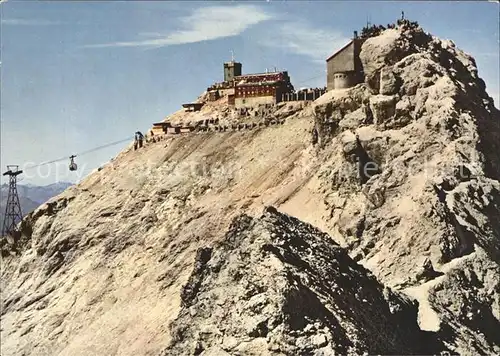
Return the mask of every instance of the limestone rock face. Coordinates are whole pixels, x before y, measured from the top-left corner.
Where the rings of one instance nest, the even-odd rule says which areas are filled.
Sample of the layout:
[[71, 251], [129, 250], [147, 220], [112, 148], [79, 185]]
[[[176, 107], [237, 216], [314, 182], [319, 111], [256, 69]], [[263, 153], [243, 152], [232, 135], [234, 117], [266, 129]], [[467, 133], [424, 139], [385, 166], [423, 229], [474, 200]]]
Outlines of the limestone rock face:
[[500, 116], [478, 75], [474, 60], [449, 41], [436, 38], [419, 29], [401, 26], [365, 41], [360, 54], [367, 80], [351, 89], [330, 91], [312, 103], [288, 103], [262, 109], [262, 114], [250, 116], [225, 107], [222, 100], [206, 103], [198, 113], [175, 112], [168, 119], [174, 123], [198, 123], [209, 118], [219, 118], [218, 124], [239, 128], [168, 136], [135, 151], [129, 146], [105, 166], [25, 217], [20, 226], [22, 235], [11, 249], [6, 244], [1, 273], [1, 325], [2, 355], [114, 355], [355, 354], [437, 354], [448, 351], [454, 354], [500, 354], [500, 217]]
[[[405, 57], [414, 53], [418, 53], [424, 50], [432, 39], [432, 37], [421, 30], [403, 26], [399, 28], [385, 30], [378, 36], [367, 39], [362, 46], [360, 57], [365, 75], [365, 82], [378, 92], [381, 83], [385, 84], [387, 73], [381, 73], [382, 68], [396, 63]], [[382, 89], [387, 91], [387, 88]]]
[[380, 94], [385, 95], [391, 95], [397, 93], [399, 90], [399, 81], [391, 67], [382, 67], [380, 75]]
[[372, 112], [369, 107], [370, 103], [370, 92], [367, 86], [363, 85], [359, 85], [351, 89], [346, 94], [334, 97], [324, 103], [320, 101], [314, 105], [313, 109], [315, 124], [320, 140], [320, 146], [322, 147], [328, 143], [338, 132], [347, 129], [354, 129], [362, 125], [370, 124], [373, 121]]
[[[419, 323], [424, 330], [446, 332], [459, 329], [464, 330], [455, 339], [445, 335], [451, 347], [460, 352], [469, 352], [471, 342], [477, 342], [482, 353], [499, 353], [498, 338], [487, 331], [500, 325], [497, 311], [500, 286], [498, 248], [500, 236], [497, 220], [499, 209], [499, 156], [491, 151], [499, 148], [500, 116], [484, 89], [483, 81], [478, 78], [473, 59], [459, 50], [450, 42], [427, 36], [419, 30], [387, 30], [380, 36], [366, 41], [361, 54], [368, 68], [366, 84], [359, 85], [392, 95], [373, 95], [368, 98], [374, 124], [363, 125], [351, 131], [347, 128], [330, 140], [330, 145], [343, 154], [334, 156], [320, 174], [326, 196], [325, 202], [331, 210], [330, 226], [338, 232], [354, 259], [363, 264], [389, 285], [406, 292], [420, 300]], [[359, 179], [360, 168], [352, 153], [354, 149], [354, 132], [359, 136], [365, 153], [379, 164], [380, 172], [363, 184]], [[417, 37], [425, 39], [419, 43], [401, 47], [401, 41]], [[474, 289], [481, 297], [473, 301], [467, 298]], [[477, 323], [478, 313], [488, 322]], [[369, 78], [380, 75], [378, 83]]]
[[375, 127], [383, 127], [384, 123], [391, 120], [395, 114], [396, 104], [395, 97], [391, 96], [381, 95], [378, 95], [370, 97], [370, 108], [373, 114], [374, 122]]
[[420, 331], [416, 323], [417, 307], [405, 298], [383, 287], [368, 271], [353, 261], [329, 236], [295, 218], [279, 213], [270, 206], [259, 219], [243, 215], [236, 218], [221, 242], [212, 248], [200, 248], [194, 270], [184, 289], [181, 311], [172, 326], [174, 341], [161, 355], [189, 353], [209, 354], [216, 349], [229, 354], [258, 354], [262, 355], [289, 354], [361, 354], [365, 352], [387, 354], [436, 354], [446, 349], [434, 335]]
[[363, 67], [363, 69], [367, 83], [372, 83], [374, 87], [377, 87], [376, 79], [379, 78], [381, 68], [387, 64], [386, 59], [394, 57], [399, 49], [397, 41], [401, 38], [401, 32], [395, 29], [390, 29], [385, 31], [379, 36], [367, 39], [364, 43], [361, 50], [360, 57]]

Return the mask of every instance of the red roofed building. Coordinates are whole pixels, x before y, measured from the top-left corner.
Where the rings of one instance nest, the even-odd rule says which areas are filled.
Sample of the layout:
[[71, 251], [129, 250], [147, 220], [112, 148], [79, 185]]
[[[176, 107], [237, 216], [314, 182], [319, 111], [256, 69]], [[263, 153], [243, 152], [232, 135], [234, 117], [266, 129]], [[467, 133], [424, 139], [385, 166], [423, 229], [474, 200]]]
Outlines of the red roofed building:
[[234, 86], [235, 90], [234, 97], [234, 105], [239, 108], [242, 107], [248, 107], [266, 104], [273, 104], [278, 102], [281, 100], [282, 94], [292, 92], [294, 89], [290, 81], [290, 78], [285, 70], [281, 72], [277, 72], [265, 73], [242, 75], [234, 77]]
[[241, 75], [242, 64], [233, 60], [224, 64], [224, 81], [219, 83], [215, 83], [207, 89], [210, 101], [215, 101], [222, 97], [227, 96], [227, 101], [230, 106], [234, 106], [238, 108], [258, 106], [264, 104], [274, 104], [280, 102], [284, 94], [293, 92], [294, 90], [287, 71], [280, 71]]

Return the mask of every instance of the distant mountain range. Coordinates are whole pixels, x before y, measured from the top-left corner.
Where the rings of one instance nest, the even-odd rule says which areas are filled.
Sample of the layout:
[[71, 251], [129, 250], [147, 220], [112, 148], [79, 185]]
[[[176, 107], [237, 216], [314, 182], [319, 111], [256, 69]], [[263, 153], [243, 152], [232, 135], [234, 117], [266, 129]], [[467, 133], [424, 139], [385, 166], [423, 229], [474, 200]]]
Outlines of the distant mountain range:
[[[18, 185], [17, 187], [21, 209], [23, 216], [34, 210], [51, 198], [59, 194], [73, 184], [66, 182], [58, 182], [44, 186], [38, 186], [30, 184], [22, 185]], [[2, 227], [9, 188], [9, 184], [2, 184], [0, 187], [0, 230]]]

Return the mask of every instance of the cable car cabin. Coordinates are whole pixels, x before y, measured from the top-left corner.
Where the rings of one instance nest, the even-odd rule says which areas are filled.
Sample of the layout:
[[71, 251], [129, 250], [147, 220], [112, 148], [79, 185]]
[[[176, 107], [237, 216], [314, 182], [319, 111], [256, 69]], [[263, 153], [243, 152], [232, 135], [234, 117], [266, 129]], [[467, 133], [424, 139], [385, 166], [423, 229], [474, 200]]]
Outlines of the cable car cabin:
[[76, 171], [77, 169], [77, 165], [74, 161], [75, 156], [71, 156], [70, 159], [69, 170], [72, 171]]

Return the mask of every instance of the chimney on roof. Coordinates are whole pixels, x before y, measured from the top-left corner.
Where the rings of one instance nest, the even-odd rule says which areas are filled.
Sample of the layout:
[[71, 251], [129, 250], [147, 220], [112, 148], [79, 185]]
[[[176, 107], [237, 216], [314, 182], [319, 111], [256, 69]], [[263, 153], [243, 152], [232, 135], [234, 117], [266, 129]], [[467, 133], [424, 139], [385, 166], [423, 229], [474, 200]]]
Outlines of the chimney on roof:
[[356, 31], [354, 31], [354, 39], [358, 38], [358, 32]]

